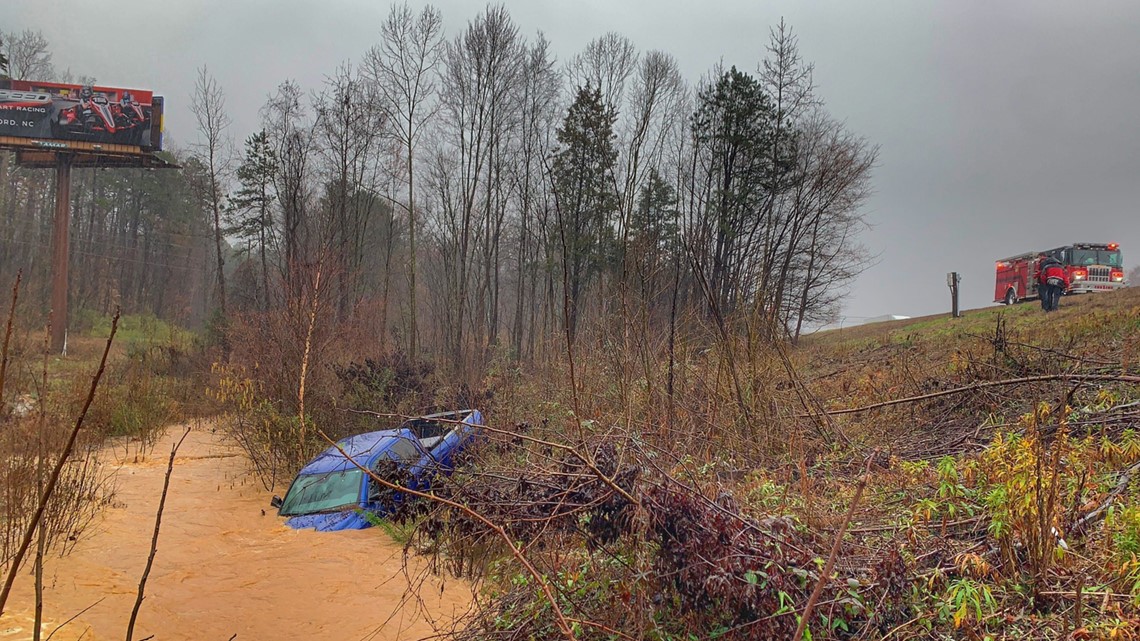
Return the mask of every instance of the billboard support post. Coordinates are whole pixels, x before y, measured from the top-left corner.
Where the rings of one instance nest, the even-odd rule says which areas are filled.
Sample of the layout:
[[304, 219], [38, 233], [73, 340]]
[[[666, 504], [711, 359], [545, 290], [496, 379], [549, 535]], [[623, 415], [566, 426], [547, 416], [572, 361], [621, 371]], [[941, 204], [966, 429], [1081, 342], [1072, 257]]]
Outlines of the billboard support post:
[[51, 299], [52, 303], [51, 352], [57, 354], [66, 353], [66, 343], [68, 323], [68, 292], [70, 193], [72, 155], [60, 152], [56, 157], [56, 196], [53, 232], [52, 285]]

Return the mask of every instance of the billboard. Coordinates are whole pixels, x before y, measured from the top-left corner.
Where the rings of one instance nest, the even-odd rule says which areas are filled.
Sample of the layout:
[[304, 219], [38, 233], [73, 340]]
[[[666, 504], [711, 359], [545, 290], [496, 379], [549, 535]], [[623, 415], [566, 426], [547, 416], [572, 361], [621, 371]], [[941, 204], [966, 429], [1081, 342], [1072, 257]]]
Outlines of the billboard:
[[161, 151], [162, 137], [162, 98], [144, 90], [30, 81], [0, 80], [0, 136], [5, 136], [53, 141], [80, 141], [94, 143], [110, 143], [138, 146], [149, 151]]

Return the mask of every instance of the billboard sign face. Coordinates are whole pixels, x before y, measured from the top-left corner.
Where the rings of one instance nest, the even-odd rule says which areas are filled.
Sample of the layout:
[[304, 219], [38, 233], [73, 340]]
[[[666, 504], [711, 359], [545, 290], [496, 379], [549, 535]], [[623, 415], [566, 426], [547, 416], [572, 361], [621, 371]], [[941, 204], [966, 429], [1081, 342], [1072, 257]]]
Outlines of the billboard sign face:
[[75, 141], [134, 145], [153, 151], [161, 150], [161, 99], [148, 91], [98, 86], [12, 80], [0, 82], [0, 135], [54, 141]]

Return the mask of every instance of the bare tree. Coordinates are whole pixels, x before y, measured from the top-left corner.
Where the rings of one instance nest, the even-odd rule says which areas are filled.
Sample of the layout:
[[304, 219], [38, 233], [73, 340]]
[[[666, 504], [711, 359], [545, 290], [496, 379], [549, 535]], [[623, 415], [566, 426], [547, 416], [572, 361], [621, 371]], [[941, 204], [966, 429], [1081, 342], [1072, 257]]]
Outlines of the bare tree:
[[26, 29], [19, 33], [0, 34], [0, 51], [7, 60], [7, 73], [13, 80], [52, 80], [54, 75], [51, 51], [48, 43], [42, 32]]
[[[630, 244], [631, 235], [646, 231], [636, 229], [633, 223], [637, 201], [641, 198], [645, 180], [645, 168], [649, 167], [651, 191], [666, 190], [658, 175], [662, 156], [668, 143], [667, 136], [674, 132], [670, 126], [685, 117], [683, 112], [684, 84], [675, 60], [667, 53], [652, 50], [643, 57], [638, 65], [629, 102], [627, 126], [624, 138], [624, 179], [620, 189], [621, 269], [620, 279], [622, 315], [624, 323], [623, 338], [627, 344], [632, 340], [638, 343], [643, 364], [648, 373], [648, 332], [633, 330], [634, 316], [628, 299], [630, 271], [639, 271], [642, 276], [640, 326], [647, 329], [651, 298], [645, 280], [644, 258], [657, 259], [661, 253], [653, 250], [649, 256], [642, 255]], [[631, 354], [633, 350], [625, 349], [622, 354]]]
[[813, 73], [814, 65], [804, 62], [798, 51], [798, 39], [782, 18], [778, 26], [770, 29], [768, 54], [760, 65], [760, 79], [772, 101], [773, 109], [773, 133], [770, 151], [768, 184], [770, 188], [764, 214], [764, 259], [759, 280], [759, 291], [767, 293], [770, 288], [774, 291], [770, 297], [760, 296], [757, 300], [769, 307], [769, 321], [779, 315], [780, 305], [794, 256], [806, 231], [803, 217], [778, 210], [778, 202], [790, 187], [794, 174], [790, 169], [797, 142], [797, 129], [803, 116], [819, 105], [814, 93]]
[[281, 84], [275, 94], [271, 96], [261, 110], [263, 125], [276, 161], [273, 184], [281, 214], [281, 231], [280, 265], [288, 301], [299, 300], [302, 283], [297, 269], [304, 258], [304, 245], [311, 192], [309, 182], [311, 170], [310, 159], [313, 142], [307, 114], [301, 102], [302, 90], [295, 83], [288, 81]]
[[362, 71], [371, 82], [396, 136], [406, 153], [407, 200], [405, 206], [408, 216], [409, 354], [413, 362], [417, 357], [417, 251], [416, 247], [417, 215], [415, 204], [415, 152], [422, 128], [436, 113], [438, 106], [434, 101], [437, 85], [436, 69], [443, 49], [442, 16], [436, 8], [428, 4], [417, 17], [406, 2], [401, 5], [394, 5], [381, 28], [381, 42], [366, 53]]
[[[447, 118], [446, 147], [458, 160], [454, 190], [455, 206], [443, 209], [458, 216], [458, 224], [451, 227], [457, 232], [458, 273], [454, 276], [456, 316], [450, 347], [455, 365], [463, 366], [465, 323], [471, 321], [474, 335], [482, 342], [489, 338], [493, 342], [497, 325], [497, 265], [506, 198], [503, 179], [506, 139], [518, 117], [518, 83], [524, 64], [525, 46], [506, 8], [491, 6], [478, 16], [448, 45], [443, 73], [444, 107]], [[472, 305], [468, 298], [472, 292], [477, 294]], [[481, 261], [481, 273], [473, 269]]]
[[582, 52], [571, 59], [567, 65], [567, 74], [572, 87], [590, 86], [598, 89], [601, 93], [603, 102], [617, 111], [622, 105], [626, 83], [636, 67], [638, 60], [636, 48], [628, 38], [615, 32], [608, 32], [590, 42]]
[[221, 216], [224, 195], [223, 191], [228, 169], [228, 140], [225, 133], [231, 122], [225, 111], [225, 98], [222, 90], [205, 66], [199, 69], [190, 106], [197, 122], [199, 139], [196, 150], [208, 173], [208, 201], [213, 215], [217, 269], [218, 304], [222, 317], [226, 317], [226, 294], [223, 245], [225, 244]]
[[358, 281], [364, 257], [364, 245], [372, 215], [378, 207], [376, 192], [379, 171], [377, 161], [387, 124], [381, 112], [366, 95], [365, 82], [353, 76], [351, 66], [345, 63], [326, 82], [325, 91], [315, 99], [316, 124], [315, 129], [325, 163], [325, 198], [330, 217], [328, 224], [329, 242], [333, 243], [339, 289], [337, 310], [341, 320], [345, 320], [353, 310], [360, 294]]
[[624, 146], [625, 164], [625, 173], [622, 197], [623, 219], [627, 219], [633, 208], [643, 176], [643, 166], [657, 166], [666, 141], [667, 127], [678, 117], [682, 117], [680, 109], [684, 94], [684, 84], [675, 59], [669, 54], [659, 51], [650, 51], [641, 60], [637, 67], [629, 107], [629, 134]]
[[870, 264], [871, 257], [865, 248], [856, 242], [857, 235], [866, 225], [860, 209], [871, 193], [870, 178], [877, 156], [877, 149], [862, 138], [844, 130], [843, 126], [819, 111], [811, 117], [801, 122], [793, 184], [784, 202], [787, 217], [796, 221], [795, 226], [803, 232], [793, 234], [793, 241], [787, 249], [786, 266], [780, 274], [782, 296], [780, 317], [795, 341], [806, 326], [823, 324], [832, 320], [849, 283]]
[[[518, 244], [515, 257], [516, 279], [514, 319], [511, 332], [511, 343], [515, 355], [523, 354], [524, 330], [529, 324], [532, 346], [535, 335], [536, 315], [539, 307], [536, 294], [541, 271], [539, 265], [553, 265], [553, 260], [543, 260], [539, 253], [545, 248], [549, 259], [549, 235], [541, 223], [548, 208], [549, 184], [542, 172], [542, 161], [553, 144], [552, 133], [557, 126], [557, 100], [560, 89], [560, 78], [555, 71], [548, 41], [541, 33], [527, 50], [522, 85], [520, 124], [515, 151], [515, 162], [510, 163], [512, 181], [516, 183]], [[529, 295], [529, 316], [525, 302]]]

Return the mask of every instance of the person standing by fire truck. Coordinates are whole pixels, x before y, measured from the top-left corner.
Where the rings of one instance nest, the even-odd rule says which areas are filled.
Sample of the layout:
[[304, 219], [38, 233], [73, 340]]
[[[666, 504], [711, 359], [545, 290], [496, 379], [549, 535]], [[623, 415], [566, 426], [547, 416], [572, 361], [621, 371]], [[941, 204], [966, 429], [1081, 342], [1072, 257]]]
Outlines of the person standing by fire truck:
[[1061, 294], [1068, 289], [1070, 285], [1068, 275], [1059, 260], [1052, 256], [1042, 255], [1038, 263], [1038, 269], [1037, 278], [1042, 308], [1045, 312], [1056, 311], [1059, 307], [1059, 302]]

